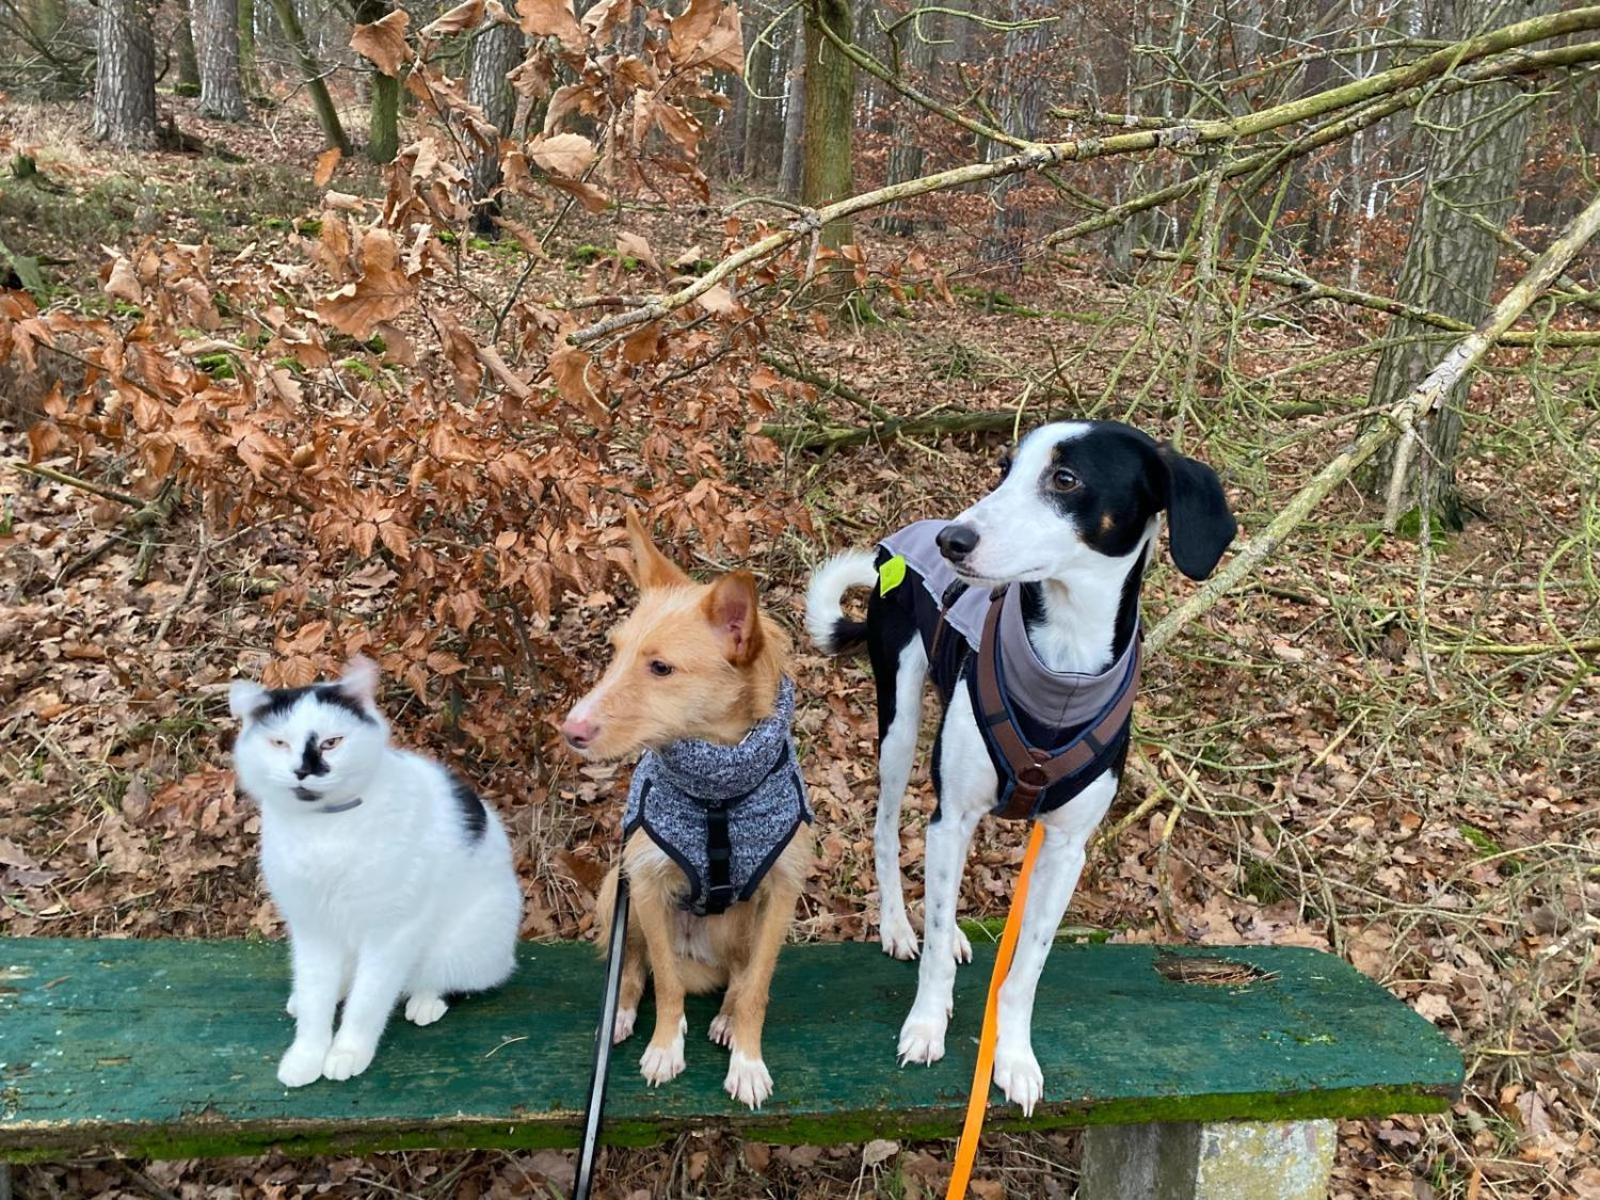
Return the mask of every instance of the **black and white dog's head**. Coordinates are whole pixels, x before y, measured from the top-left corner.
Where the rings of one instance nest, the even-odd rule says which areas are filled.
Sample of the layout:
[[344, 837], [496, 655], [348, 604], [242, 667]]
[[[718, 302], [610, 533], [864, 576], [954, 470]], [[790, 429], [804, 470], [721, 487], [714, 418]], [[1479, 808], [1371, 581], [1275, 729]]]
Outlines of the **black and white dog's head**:
[[1031, 431], [1017, 446], [1004, 465], [1002, 482], [940, 532], [938, 546], [963, 578], [980, 585], [1072, 579], [1087, 570], [1101, 570], [1151, 542], [1161, 513], [1167, 513], [1171, 553], [1178, 568], [1193, 580], [1208, 577], [1238, 530], [1215, 471], [1123, 423], [1105, 421], [1052, 423]]

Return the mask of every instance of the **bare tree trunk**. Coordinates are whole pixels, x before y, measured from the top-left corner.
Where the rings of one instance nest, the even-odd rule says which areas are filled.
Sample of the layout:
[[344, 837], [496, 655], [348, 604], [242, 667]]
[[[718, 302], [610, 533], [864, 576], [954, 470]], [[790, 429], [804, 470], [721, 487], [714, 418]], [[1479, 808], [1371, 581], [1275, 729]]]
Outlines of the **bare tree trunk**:
[[[521, 61], [524, 50], [522, 31], [510, 22], [490, 22], [479, 33], [474, 43], [468, 79], [468, 101], [481, 109], [503, 139], [512, 134], [516, 113], [516, 97], [506, 77]], [[500, 207], [496, 193], [501, 177], [498, 151], [496, 147], [490, 150], [480, 150], [474, 157], [471, 175], [472, 196], [475, 206], [472, 227], [482, 235], [493, 236]]]
[[782, 154], [780, 168], [780, 193], [788, 199], [799, 200], [801, 192], [806, 100], [806, 64], [807, 44], [806, 23], [803, 14], [797, 16], [793, 37], [784, 106], [784, 126]]
[[[805, 50], [806, 54], [802, 201], [815, 208], [848, 196], [853, 188], [852, 133], [854, 120], [855, 64], [828, 41], [821, 29], [825, 24], [843, 43], [852, 41], [852, 15], [848, 0], [810, 0], [806, 10]], [[835, 221], [823, 230], [822, 241], [834, 248], [852, 240], [849, 220]]]
[[[902, 97], [897, 102], [890, 150], [888, 155], [886, 183], [892, 185], [921, 175], [925, 156], [924, 151], [917, 139], [923, 108]], [[924, 86], [929, 69], [933, 63], [936, 34], [933, 14], [928, 14], [902, 25], [897, 32], [900, 51], [898, 58], [901, 75], [920, 87]], [[908, 237], [914, 230], [914, 223], [899, 205], [887, 211], [881, 224], [887, 232]]]
[[[1526, 101], [1514, 84], [1468, 88], [1444, 96], [1416, 135], [1427, 139], [1427, 174], [1396, 292], [1396, 299], [1475, 325], [1488, 313], [1499, 253], [1498, 241], [1474, 219], [1474, 213], [1501, 227], [1515, 211], [1517, 186], [1527, 138]], [[1447, 401], [1419, 422], [1419, 462], [1409, 475], [1400, 511], [1423, 507], [1447, 528], [1459, 528], [1465, 517], [1456, 483], [1455, 462], [1468, 386], [1463, 382], [1450, 391]], [[1393, 341], [1380, 356], [1371, 391], [1371, 404], [1389, 407], [1426, 377], [1445, 353], [1445, 343], [1413, 340], [1429, 330], [1408, 318], [1395, 318], [1386, 336]], [[1474, 0], [1450, 0], [1439, 24], [1428, 36], [1458, 37], [1511, 20], [1557, 12], [1559, 0], [1504, 1], [1487, 7]], [[1378, 452], [1359, 480], [1370, 496], [1385, 498], [1393, 468], [1393, 446]]]
[[[1029, 138], [1038, 137], [1045, 101], [1043, 53], [1055, 35], [1057, 24], [1053, 21], [1008, 30], [1005, 42], [1000, 86], [1003, 98], [1001, 126], [1005, 132]], [[995, 205], [995, 220], [981, 248], [981, 256], [987, 261], [1020, 265], [1027, 222], [1027, 213], [1008, 201], [1021, 178], [1013, 175], [998, 181], [991, 194]], [[1044, 15], [1023, 0], [1011, 0], [1010, 20], [1019, 22]], [[1011, 148], [996, 144], [990, 146], [991, 160], [1012, 153]]]
[[285, 37], [296, 52], [320, 125], [329, 144], [346, 153], [350, 152], [350, 143], [340, 121], [337, 110], [323, 80], [321, 68], [295, 11], [294, 0], [271, 0], [273, 8]]
[[228, 121], [243, 121], [247, 114], [240, 67], [238, 0], [190, 0], [201, 15], [198, 24], [201, 76], [201, 112], [205, 115]]
[[[370, 96], [369, 115], [368, 156], [373, 162], [383, 164], [393, 161], [399, 149], [398, 121], [403, 81], [397, 76], [388, 76], [370, 66], [369, 75]], [[393, 0], [356, 0], [353, 10], [356, 22], [363, 24], [377, 23], [393, 11]]]
[[179, 0], [178, 15], [175, 32], [178, 67], [178, 79], [174, 89], [176, 95], [188, 97], [200, 96], [201, 90], [200, 71], [194, 35], [194, 20], [189, 0]]
[[256, 9], [255, 0], [237, 0], [238, 15], [239, 49], [241, 83], [247, 97], [260, 96], [262, 91], [256, 65]]
[[155, 92], [155, 52], [151, 24], [151, 6], [148, 0], [101, 0], [99, 9], [93, 127], [94, 137], [120, 147], [144, 147], [153, 145], [158, 131]]

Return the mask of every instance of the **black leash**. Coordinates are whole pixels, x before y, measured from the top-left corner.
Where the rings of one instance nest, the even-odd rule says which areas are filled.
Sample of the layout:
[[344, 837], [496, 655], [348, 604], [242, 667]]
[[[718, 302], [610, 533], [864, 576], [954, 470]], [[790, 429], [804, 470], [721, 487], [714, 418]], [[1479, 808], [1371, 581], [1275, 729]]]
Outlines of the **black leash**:
[[594, 1163], [597, 1154], [609, 1063], [613, 1044], [613, 1034], [619, 999], [620, 979], [626, 944], [629, 909], [629, 893], [626, 872], [619, 871], [612, 925], [607, 957], [607, 971], [600, 1020], [596, 1035], [594, 1058], [584, 1130], [579, 1152], [572, 1200], [589, 1200]]

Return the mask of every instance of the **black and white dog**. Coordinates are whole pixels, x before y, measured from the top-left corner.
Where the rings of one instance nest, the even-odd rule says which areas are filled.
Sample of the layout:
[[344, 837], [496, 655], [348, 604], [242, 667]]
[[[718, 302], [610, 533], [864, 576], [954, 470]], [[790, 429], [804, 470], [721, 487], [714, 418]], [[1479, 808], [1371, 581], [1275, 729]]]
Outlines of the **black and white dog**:
[[[865, 643], [874, 671], [879, 710], [879, 791], [875, 835], [882, 947], [897, 959], [917, 956], [917, 940], [906, 913], [899, 863], [901, 801], [913, 767], [925, 681], [931, 674], [945, 707], [931, 764], [938, 803], [925, 837], [925, 939], [916, 998], [899, 1036], [900, 1062], [930, 1064], [943, 1056], [957, 962], [970, 960], [970, 947], [955, 922], [960, 877], [976, 822], [988, 811], [1035, 817], [1046, 826], [1014, 961], [1001, 992], [994, 1080], [1029, 1115], [1043, 1093], [1043, 1075], [1030, 1045], [1035, 990], [1050, 946], [1084, 866], [1086, 846], [1115, 795], [1127, 750], [1126, 705], [1119, 737], [1093, 741], [1093, 763], [1076, 779], [1044, 790], [1024, 813], [1005, 803], [1018, 782], [983, 726], [975, 680], [985, 612], [995, 596], [994, 653], [1009, 694], [1005, 705], [1025, 743], [1049, 749], [1079, 738], [1138, 677], [1139, 593], [1166, 512], [1174, 563], [1194, 580], [1208, 577], [1238, 529], [1214, 470], [1119, 422], [1046, 424], [1027, 435], [1004, 462], [999, 486], [950, 522], [920, 522], [884, 540], [876, 553], [849, 550], [816, 570], [807, 595], [807, 631], [823, 651], [836, 654]], [[846, 619], [840, 603], [845, 591], [872, 586], [865, 623]], [[1041, 694], [1032, 698], [1015, 693], [1030, 685]]]

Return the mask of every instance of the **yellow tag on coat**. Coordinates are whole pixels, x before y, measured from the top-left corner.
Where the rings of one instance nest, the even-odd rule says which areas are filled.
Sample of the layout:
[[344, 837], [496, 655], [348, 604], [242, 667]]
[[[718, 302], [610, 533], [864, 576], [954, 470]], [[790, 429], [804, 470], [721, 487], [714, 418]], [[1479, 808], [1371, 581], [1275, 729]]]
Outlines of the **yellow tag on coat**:
[[880, 596], [885, 596], [896, 587], [903, 582], [907, 569], [906, 559], [902, 556], [897, 555], [885, 561], [879, 571], [879, 586]]

